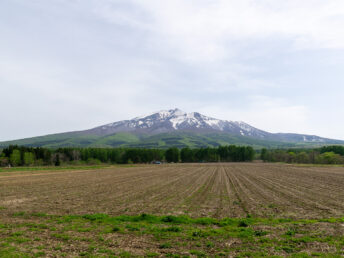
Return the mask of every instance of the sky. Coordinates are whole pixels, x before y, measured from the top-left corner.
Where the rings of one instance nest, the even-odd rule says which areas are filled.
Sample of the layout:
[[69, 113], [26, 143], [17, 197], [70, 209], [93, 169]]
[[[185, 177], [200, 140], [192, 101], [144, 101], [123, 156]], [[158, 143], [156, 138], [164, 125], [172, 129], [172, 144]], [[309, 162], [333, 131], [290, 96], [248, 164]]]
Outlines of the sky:
[[160, 110], [178, 108], [187, 112], [199, 112], [205, 115], [225, 120], [244, 121], [257, 128], [271, 132], [287, 132], [313, 134], [325, 137], [344, 140], [344, 32], [344, 0], [336, 0], [163, 0], [0, 0], [0, 102], [1, 106], [0, 141], [92, 128], [100, 125], [144, 115]]

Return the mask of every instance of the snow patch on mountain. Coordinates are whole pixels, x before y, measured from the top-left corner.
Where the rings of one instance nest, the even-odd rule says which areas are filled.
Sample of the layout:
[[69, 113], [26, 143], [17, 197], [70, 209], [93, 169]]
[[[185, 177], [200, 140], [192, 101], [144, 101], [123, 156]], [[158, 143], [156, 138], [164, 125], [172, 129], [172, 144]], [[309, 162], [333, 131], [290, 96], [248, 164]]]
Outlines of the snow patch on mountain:
[[150, 135], [180, 131], [185, 131], [197, 133], [210, 132], [218, 133], [218, 132], [231, 134], [240, 137], [249, 137], [264, 140], [292, 142], [317, 142], [322, 143], [328, 140], [317, 136], [294, 134], [284, 134], [279, 133], [275, 134], [260, 130], [242, 121], [232, 121], [222, 120], [206, 116], [196, 112], [188, 113], [176, 108], [177, 109], [163, 110], [144, 116], [136, 117], [130, 120], [125, 120], [112, 123], [88, 130], [98, 135], [108, 135], [120, 132], [131, 132], [140, 134], [141, 133]]
[[199, 130], [231, 132], [243, 136], [255, 136], [264, 137], [264, 132], [257, 129], [241, 121], [227, 121], [205, 116], [199, 113], [195, 112], [188, 113], [176, 108], [177, 109], [163, 110], [144, 116], [136, 117], [131, 120], [126, 120], [108, 124], [101, 128], [105, 131], [110, 131], [125, 130], [132, 131], [145, 129], [146, 130], [170, 131], [183, 130]]

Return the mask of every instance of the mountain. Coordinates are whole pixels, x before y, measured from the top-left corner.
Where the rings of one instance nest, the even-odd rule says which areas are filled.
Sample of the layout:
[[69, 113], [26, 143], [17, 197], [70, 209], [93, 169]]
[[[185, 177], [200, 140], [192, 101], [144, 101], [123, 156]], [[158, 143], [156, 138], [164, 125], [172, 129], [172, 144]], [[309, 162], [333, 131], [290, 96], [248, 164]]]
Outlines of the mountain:
[[238, 121], [229, 121], [208, 117], [196, 112], [188, 113], [182, 111], [178, 109], [172, 109], [153, 113], [149, 115], [116, 122], [104, 125], [87, 130], [70, 132], [37, 137], [0, 143], [0, 147], [15, 144], [28, 146], [61, 147], [75, 146], [76, 147], [144, 147], [165, 148], [171, 146], [183, 147], [187, 146], [192, 147], [200, 147], [224, 145], [226, 144], [251, 145], [255, 147], [298, 147], [317, 146], [329, 144], [344, 144], [344, 141], [324, 138], [318, 136], [286, 133], [270, 133], [256, 128], [244, 122]]
[[197, 112], [187, 113], [178, 109], [174, 109], [165, 111], [165, 110], [141, 117], [137, 117], [131, 120], [126, 120], [112, 123], [81, 132], [81, 133], [102, 136], [109, 135], [121, 132], [128, 132], [136, 134], [146, 134], [153, 135], [163, 133], [169, 133], [179, 131], [198, 133], [221, 132], [232, 133], [230, 134], [255, 137], [264, 138], [269, 134], [256, 128], [255, 128], [243, 122], [237, 122], [221, 120], [205, 116]]

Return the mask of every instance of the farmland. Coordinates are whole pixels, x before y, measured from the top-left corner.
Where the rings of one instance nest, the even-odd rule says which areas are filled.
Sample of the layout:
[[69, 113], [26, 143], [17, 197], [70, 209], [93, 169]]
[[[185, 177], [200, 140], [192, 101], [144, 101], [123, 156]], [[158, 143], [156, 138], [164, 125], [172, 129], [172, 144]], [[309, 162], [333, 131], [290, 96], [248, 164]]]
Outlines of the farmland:
[[238, 256], [277, 255], [284, 256], [298, 253], [305, 256], [322, 254], [343, 255], [344, 237], [344, 167], [316, 166], [303, 166], [262, 163], [216, 163], [212, 164], [178, 164], [156, 165], [114, 166], [94, 169], [8, 171], [0, 172], [0, 255], [56, 256], [107, 256], [111, 255], [124, 256], [136, 255], [141, 256], [175, 255], [188, 256], [224, 256], [233, 255]]

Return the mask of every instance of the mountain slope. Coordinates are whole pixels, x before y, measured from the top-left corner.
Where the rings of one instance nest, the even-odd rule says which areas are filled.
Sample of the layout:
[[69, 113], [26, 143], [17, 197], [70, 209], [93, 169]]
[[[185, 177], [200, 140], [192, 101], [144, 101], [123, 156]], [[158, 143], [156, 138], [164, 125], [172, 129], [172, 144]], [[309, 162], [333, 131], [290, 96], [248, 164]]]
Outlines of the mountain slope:
[[238, 135], [265, 138], [269, 133], [262, 131], [243, 122], [237, 122], [221, 120], [205, 116], [197, 112], [187, 113], [177, 109], [176, 109], [165, 111], [165, 110], [142, 117], [137, 117], [131, 120], [127, 120], [116, 122], [101, 126], [88, 130], [80, 132], [82, 134], [88, 134], [102, 136], [113, 134], [120, 132], [129, 132], [137, 134], [147, 134], [151, 135], [163, 133], [167, 133], [179, 131], [188, 131], [201, 133], [208, 132], [224, 132]]
[[170, 146], [183, 147], [198, 147], [215, 146], [229, 144], [238, 144], [251, 145], [257, 147], [286, 147], [309, 146], [332, 144], [344, 144], [344, 141], [329, 139], [311, 135], [280, 133], [275, 134], [260, 130], [243, 122], [221, 120], [205, 116], [197, 112], [187, 113], [177, 109], [172, 109], [151, 114], [147, 116], [139, 117], [129, 120], [125, 120], [104, 125], [87, 130], [50, 135], [0, 143], [0, 147], [12, 144], [31, 146], [41, 146], [54, 148], [71, 146], [78, 147], [146, 147], [165, 148]]

